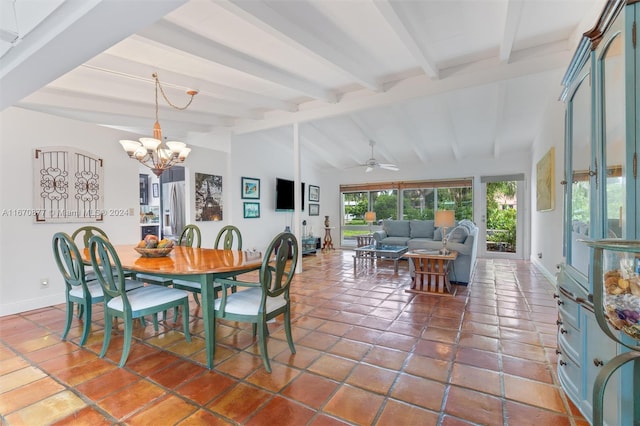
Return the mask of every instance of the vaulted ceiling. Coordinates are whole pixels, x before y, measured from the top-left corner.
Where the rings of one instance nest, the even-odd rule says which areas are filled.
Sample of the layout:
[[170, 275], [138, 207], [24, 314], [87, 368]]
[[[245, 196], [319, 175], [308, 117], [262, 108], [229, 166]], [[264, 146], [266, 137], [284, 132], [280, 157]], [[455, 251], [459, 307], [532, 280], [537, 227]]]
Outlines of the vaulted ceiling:
[[156, 71], [170, 101], [179, 106], [188, 102], [187, 89], [200, 91], [187, 111], [177, 111], [160, 98], [159, 118], [166, 138], [192, 140], [206, 147], [207, 133], [233, 133], [237, 138], [254, 137], [267, 143], [291, 143], [291, 123], [300, 122], [301, 146], [321, 168], [348, 169], [366, 161], [371, 155], [369, 141], [374, 140], [376, 160], [397, 165], [500, 157], [506, 153], [529, 151], [545, 109], [558, 98], [563, 73], [583, 32], [591, 28], [604, 4], [604, 0], [296, 0], [288, 1], [186, 0], [108, 1], [0, 0], [0, 108], [12, 105], [132, 132], [128, 137], [150, 136], [154, 120], [154, 83], [151, 75]]

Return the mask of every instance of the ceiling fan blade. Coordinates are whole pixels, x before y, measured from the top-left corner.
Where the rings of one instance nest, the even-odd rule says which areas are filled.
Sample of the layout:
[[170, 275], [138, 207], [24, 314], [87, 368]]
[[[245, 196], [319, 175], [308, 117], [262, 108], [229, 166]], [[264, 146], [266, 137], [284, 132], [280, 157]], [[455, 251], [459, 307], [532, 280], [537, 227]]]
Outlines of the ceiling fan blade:
[[392, 164], [386, 164], [382, 163], [378, 166], [384, 169], [395, 171], [399, 171], [399, 169], [396, 165]]
[[370, 166], [367, 166], [366, 170], [364, 171], [367, 173], [372, 171], [374, 169]]

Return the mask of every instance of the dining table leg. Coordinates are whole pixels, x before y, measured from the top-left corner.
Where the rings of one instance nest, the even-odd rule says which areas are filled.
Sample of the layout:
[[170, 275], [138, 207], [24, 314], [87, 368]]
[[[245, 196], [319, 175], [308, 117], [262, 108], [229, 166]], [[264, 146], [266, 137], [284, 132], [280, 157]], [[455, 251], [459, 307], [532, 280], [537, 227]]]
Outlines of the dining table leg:
[[206, 274], [201, 277], [201, 297], [202, 301], [201, 305], [204, 324], [204, 329], [206, 350], [207, 368], [211, 370], [213, 369], [214, 359], [215, 331], [214, 325], [215, 315], [213, 303], [214, 303], [215, 295], [213, 288], [213, 284], [214, 278], [212, 274]]

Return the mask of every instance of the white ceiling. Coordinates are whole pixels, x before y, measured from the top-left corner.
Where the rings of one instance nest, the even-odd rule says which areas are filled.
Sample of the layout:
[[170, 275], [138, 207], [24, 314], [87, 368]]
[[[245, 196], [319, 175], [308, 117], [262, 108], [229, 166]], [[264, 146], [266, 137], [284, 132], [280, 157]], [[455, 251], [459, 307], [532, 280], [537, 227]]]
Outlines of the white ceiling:
[[291, 123], [300, 122], [302, 149], [312, 153], [318, 167], [347, 169], [365, 161], [370, 155], [369, 140], [374, 140], [377, 161], [399, 165], [500, 157], [506, 153], [529, 151], [546, 107], [560, 96], [560, 81], [582, 33], [594, 24], [605, 0], [293, 0], [289, 1], [153, 0], [127, 2], [108, 0], [0, 0], [0, 109], [13, 105], [133, 132], [129, 137], [150, 136], [154, 118], [154, 87], [151, 74], [157, 72], [170, 100], [179, 106], [187, 103], [186, 89], [200, 90], [187, 111], [174, 110], [161, 98], [159, 115], [164, 135], [170, 139], [206, 141], [202, 134], [221, 131], [261, 138], [266, 143], [291, 143]]

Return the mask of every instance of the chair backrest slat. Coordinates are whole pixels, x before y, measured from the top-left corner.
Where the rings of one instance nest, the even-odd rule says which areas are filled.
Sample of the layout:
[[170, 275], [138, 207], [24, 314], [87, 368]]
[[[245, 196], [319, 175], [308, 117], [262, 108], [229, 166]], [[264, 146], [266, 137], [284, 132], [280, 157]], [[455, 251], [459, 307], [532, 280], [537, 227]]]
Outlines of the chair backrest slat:
[[95, 235], [99, 235], [108, 240], [107, 233], [100, 228], [95, 226], [83, 226], [74, 231], [70, 238], [75, 242], [78, 235], [82, 236], [83, 247], [88, 249], [89, 245], [89, 241], [91, 237]]
[[182, 231], [180, 237], [178, 241], [178, 245], [183, 246], [190, 247], [194, 247], [201, 248], [201, 232], [198, 226], [191, 224], [185, 226]]
[[54, 234], [52, 241], [54, 256], [56, 263], [65, 281], [66, 285], [71, 286], [81, 286], [86, 287], [85, 278], [85, 271], [78, 248], [71, 237], [67, 233], [59, 232]]
[[[261, 282], [265, 295], [272, 297], [276, 297], [284, 292], [288, 295], [289, 286], [294, 275], [298, 259], [298, 243], [296, 238], [292, 233], [284, 232], [277, 235], [272, 241], [266, 251], [260, 271]], [[290, 254], [292, 256], [290, 261], [289, 259]]]
[[122, 296], [124, 306], [129, 306], [129, 302], [126, 294], [124, 273], [118, 256], [115, 250], [108, 240], [99, 235], [93, 235], [89, 241], [89, 249], [91, 262], [99, 282], [102, 286], [106, 301], [115, 297]]
[[[236, 250], [242, 250], [242, 237], [240, 231], [237, 227], [231, 225], [227, 225], [222, 228], [219, 232], [216, 238], [214, 246], [215, 249], [221, 249], [229, 250], [233, 249], [234, 241], [236, 241], [237, 245]], [[222, 247], [219, 246], [222, 241]]]

